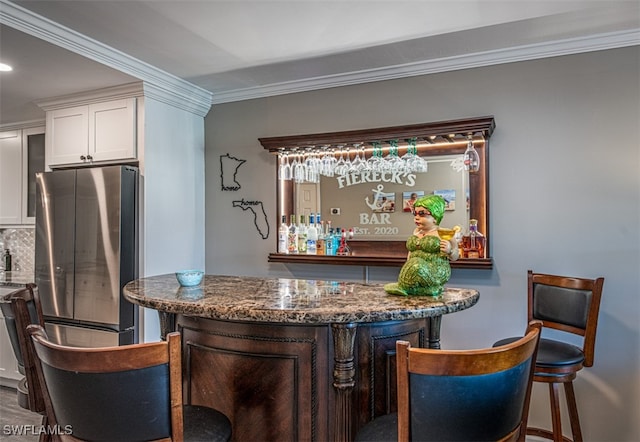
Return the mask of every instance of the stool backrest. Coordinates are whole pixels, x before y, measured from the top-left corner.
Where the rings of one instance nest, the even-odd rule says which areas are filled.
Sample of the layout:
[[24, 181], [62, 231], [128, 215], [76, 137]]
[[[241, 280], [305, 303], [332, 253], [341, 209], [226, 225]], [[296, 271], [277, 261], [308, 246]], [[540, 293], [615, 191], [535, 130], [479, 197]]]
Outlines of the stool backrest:
[[2, 298], [0, 303], [11, 344], [18, 363], [18, 369], [26, 378], [28, 389], [28, 406], [31, 411], [39, 413], [45, 411], [43, 399], [37, 375], [34, 359], [29, 350], [29, 336], [26, 329], [28, 325], [35, 324], [44, 327], [43, 313], [36, 284], [28, 284], [23, 288], [9, 293]]
[[37, 356], [37, 369], [40, 380], [45, 387], [45, 404], [53, 425], [57, 425], [60, 431], [71, 431], [73, 437], [83, 440], [182, 440], [183, 424], [180, 337], [179, 333], [168, 334], [166, 342], [160, 342], [101, 348], [80, 348], [63, 346], [50, 342], [43, 328], [33, 325], [28, 327], [34, 352]]
[[585, 358], [583, 365], [588, 367], [593, 365], [597, 324], [600, 304], [604, 282], [604, 278], [590, 279], [535, 273], [529, 269], [528, 274], [528, 320], [541, 320], [544, 327], [583, 336], [583, 351]]
[[532, 383], [541, 325], [537, 320], [530, 324], [524, 337], [508, 345], [476, 350], [443, 350], [412, 348], [407, 341], [397, 341], [398, 441], [405, 442], [412, 440], [464, 441], [475, 440], [524, 440]]

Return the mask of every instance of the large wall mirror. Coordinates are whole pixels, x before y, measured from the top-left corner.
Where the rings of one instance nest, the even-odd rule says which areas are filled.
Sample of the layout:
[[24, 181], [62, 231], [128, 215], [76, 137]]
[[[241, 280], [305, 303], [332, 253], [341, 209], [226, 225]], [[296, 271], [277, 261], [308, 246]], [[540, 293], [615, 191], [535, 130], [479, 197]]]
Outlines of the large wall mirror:
[[277, 253], [277, 244], [269, 257], [270, 262], [298, 262], [361, 265], [401, 266], [406, 259], [405, 241], [415, 229], [410, 207], [414, 199], [431, 194], [441, 194], [447, 201], [447, 209], [439, 226], [446, 228], [460, 227], [463, 234], [468, 234], [470, 220], [477, 220], [478, 231], [484, 235], [484, 257], [463, 258], [452, 263], [452, 267], [491, 268], [488, 201], [488, 155], [489, 139], [496, 125], [492, 116], [460, 120], [339, 132], [263, 138], [259, 140], [264, 148], [277, 155], [278, 225], [284, 215], [288, 221], [293, 213], [298, 221], [301, 215], [320, 214], [325, 227], [329, 221], [333, 228], [352, 229], [354, 237], [349, 240], [350, 255], [340, 256]]

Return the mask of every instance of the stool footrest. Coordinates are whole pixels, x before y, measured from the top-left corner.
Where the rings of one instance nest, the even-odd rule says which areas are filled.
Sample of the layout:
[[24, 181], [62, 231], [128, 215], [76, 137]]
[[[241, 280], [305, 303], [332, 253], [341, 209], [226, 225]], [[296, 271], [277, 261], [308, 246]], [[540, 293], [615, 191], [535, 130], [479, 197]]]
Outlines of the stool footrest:
[[29, 403], [29, 392], [25, 376], [18, 382], [17, 389], [17, 402], [20, 407], [25, 409], [30, 410]]
[[[533, 427], [527, 427], [526, 434], [550, 440], [555, 440], [555, 437], [552, 431]], [[562, 436], [562, 442], [575, 442], [568, 438], [568, 437]]]

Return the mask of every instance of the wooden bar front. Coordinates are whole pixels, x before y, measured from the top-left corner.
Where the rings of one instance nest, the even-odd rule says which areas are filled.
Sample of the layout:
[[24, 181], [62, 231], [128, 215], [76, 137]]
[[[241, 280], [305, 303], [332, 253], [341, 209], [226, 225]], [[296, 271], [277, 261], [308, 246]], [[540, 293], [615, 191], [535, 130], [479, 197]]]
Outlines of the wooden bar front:
[[[440, 323], [442, 315], [469, 308], [477, 302], [479, 294], [474, 290], [448, 288], [441, 298], [388, 296], [379, 284], [362, 284], [342, 282], [207, 276], [201, 287], [190, 291], [178, 287], [172, 274], [131, 281], [125, 288], [125, 297], [135, 303], [158, 310], [164, 318], [175, 315], [175, 326], [182, 334], [184, 362], [184, 394], [187, 403], [209, 405], [221, 411], [231, 419], [234, 441], [351, 441], [358, 429], [375, 417], [395, 410], [395, 342], [399, 339], [408, 340], [413, 346], [439, 348]], [[163, 321], [173, 328], [173, 321]]]

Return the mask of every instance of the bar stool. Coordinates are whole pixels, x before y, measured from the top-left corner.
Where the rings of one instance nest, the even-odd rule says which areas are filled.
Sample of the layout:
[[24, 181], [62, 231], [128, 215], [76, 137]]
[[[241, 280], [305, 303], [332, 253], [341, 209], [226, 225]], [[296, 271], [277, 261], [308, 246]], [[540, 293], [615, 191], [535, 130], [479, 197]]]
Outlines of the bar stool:
[[[30, 338], [25, 328], [30, 324], [36, 324], [44, 327], [44, 322], [41, 304], [39, 299], [38, 290], [35, 284], [29, 283], [23, 288], [18, 289], [6, 295], [0, 299], [0, 305], [4, 318], [9, 338], [17, 361], [19, 373], [24, 376], [17, 384], [17, 400], [20, 407], [45, 415], [45, 408], [32, 355], [29, 354], [27, 342]], [[19, 304], [18, 299], [24, 301]], [[47, 424], [45, 419], [42, 424]]]
[[500, 348], [486, 348], [471, 350], [448, 350], [413, 348], [405, 341], [396, 341], [398, 412], [378, 417], [361, 428], [355, 438], [356, 442], [405, 442], [421, 440], [426, 441], [524, 441], [535, 360], [542, 325], [540, 321], [534, 321], [528, 326], [524, 337]]
[[[574, 442], [583, 442], [573, 384], [577, 372], [584, 367], [591, 367], [594, 362], [594, 352], [599, 309], [604, 281], [602, 277], [595, 279], [578, 278], [534, 273], [528, 270], [528, 321], [539, 320], [543, 322], [543, 327], [583, 336], [582, 348], [556, 340], [548, 339], [541, 339], [536, 360], [534, 382], [548, 383], [549, 389], [553, 431], [539, 428], [527, 427], [527, 434], [540, 437], [558, 442], [571, 440], [562, 435], [559, 395], [559, 385], [563, 384], [564, 388], [573, 438]], [[493, 346], [501, 346], [519, 338], [508, 338], [496, 342]]]
[[228, 442], [231, 438], [232, 427], [228, 417], [213, 408], [183, 404], [181, 357], [181, 341], [179, 332], [169, 333], [167, 341], [98, 348], [81, 348], [58, 345], [50, 342], [44, 329], [38, 325], [30, 325], [26, 328], [30, 335], [30, 350], [33, 354], [51, 427], [59, 429], [61, 440], [80, 441], [123, 441]]

